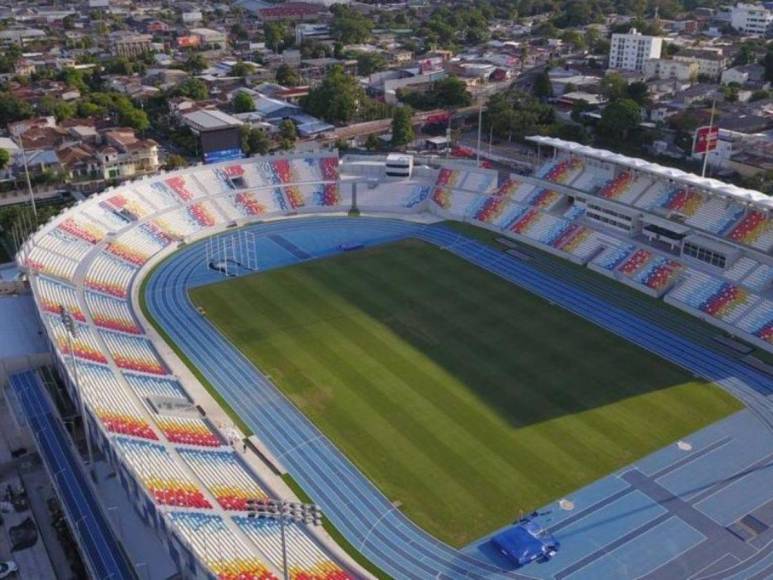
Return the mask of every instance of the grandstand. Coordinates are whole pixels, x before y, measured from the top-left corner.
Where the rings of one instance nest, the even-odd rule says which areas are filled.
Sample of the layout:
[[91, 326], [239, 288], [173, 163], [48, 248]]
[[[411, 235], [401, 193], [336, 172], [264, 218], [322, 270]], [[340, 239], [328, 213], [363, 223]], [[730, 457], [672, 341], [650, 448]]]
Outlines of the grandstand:
[[[193, 400], [181, 378], [173, 373], [157, 335], [143, 326], [137, 302], [142, 280], [159, 261], [184, 245], [256, 221], [308, 213], [344, 214], [355, 204], [359, 211], [400, 215], [417, 214], [472, 223], [591, 269], [699, 317], [758, 348], [773, 352], [773, 201], [762, 194], [630, 158], [552, 138], [535, 137], [531, 140], [554, 153], [530, 176], [505, 176], [455, 163], [416, 167], [410, 180], [387, 180], [374, 163], [326, 152], [250, 159], [149, 177], [98, 193], [44, 224], [20, 249], [16, 261], [26, 272], [45, 327], [71, 391], [80, 390], [97, 430], [91, 433], [124, 480], [134, 482], [137, 509], [168, 538], [168, 548], [193, 577], [264, 578], [281, 575], [281, 560], [275, 551], [273, 523], [246, 519], [245, 500], [276, 495], [225, 443], [229, 439], [201, 417], [168, 415], [151, 403], [158, 396], [190, 404]], [[317, 533], [299, 525], [290, 532], [290, 542], [298, 548], [291, 563], [292, 578], [343, 578], [364, 574], [356, 564], [331, 551]], [[76, 319], [76, 337], [71, 337], [58, 316], [62, 306]], [[341, 234], [330, 231], [330, 239], [342, 245]]]

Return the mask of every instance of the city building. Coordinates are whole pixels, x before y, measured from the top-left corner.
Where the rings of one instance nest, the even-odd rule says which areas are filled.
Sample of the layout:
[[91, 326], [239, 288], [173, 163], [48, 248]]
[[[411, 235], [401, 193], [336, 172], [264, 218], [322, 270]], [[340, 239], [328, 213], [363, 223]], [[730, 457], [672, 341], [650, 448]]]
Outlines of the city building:
[[644, 65], [647, 60], [660, 58], [662, 47], [662, 37], [644, 35], [633, 28], [626, 34], [617, 33], [613, 34], [611, 40], [609, 58], [609, 69], [615, 69], [642, 72], [644, 69]]
[[650, 59], [645, 62], [643, 71], [647, 79], [654, 78], [669, 80], [690, 81], [696, 79], [699, 73], [699, 65], [694, 62], [684, 62], [675, 60], [663, 59], [658, 58], [656, 59]]
[[695, 62], [698, 66], [698, 74], [714, 80], [718, 79], [728, 63], [721, 48], [703, 48], [697, 49], [687, 48], [683, 48], [673, 55], [673, 60], [686, 63]]
[[141, 55], [151, 50], [152, 36], [147, 34], [138, 34], [122, 31], [110, 33], [110, 49], [112, 54], [116, 56], [131, 58]]
[[765, 5], [759, 4], [751, 4], [739, 3], [731, 9], [730, 16], [730, 25], [736, 30], [744, 34], [759, 36], [767, 36], [773, 29], [773, 10], [768, 9]]

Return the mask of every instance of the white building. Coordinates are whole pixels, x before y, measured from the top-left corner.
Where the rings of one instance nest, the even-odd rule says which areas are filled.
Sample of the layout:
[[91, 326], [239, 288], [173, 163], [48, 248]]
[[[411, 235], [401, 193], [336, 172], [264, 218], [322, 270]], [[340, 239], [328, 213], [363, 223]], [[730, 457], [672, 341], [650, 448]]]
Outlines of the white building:
[[773, 12], [761, 4], [750, 4], [738, 3], [731, 11], [731, 26], [736, 30], [746, 35], [766, 36], [773, 28]]
[[645, 61], [660, 58], [663, 42], [661, 37], [643, 35], [633, 28], [626, 34], [616, 33], [612, 35], [609, 58], [609, 69], [643, 72]]
[[694, 62], [685, 62], [656, 58], [645, 61], [643, 71], [647, 79], [656, 78], [664, 80], [668, 80], [691, 81], [696, 79], [699, 73], [699, 65]]
[[699, 74], [715, 80], [719, 78], [727, 63], [727, 60], [721, 48], [702, 48], [698, 49], [689, 48], [681, 50], [672, 56], [673, 60], [687, 63], [694, 62], [699, 66]]

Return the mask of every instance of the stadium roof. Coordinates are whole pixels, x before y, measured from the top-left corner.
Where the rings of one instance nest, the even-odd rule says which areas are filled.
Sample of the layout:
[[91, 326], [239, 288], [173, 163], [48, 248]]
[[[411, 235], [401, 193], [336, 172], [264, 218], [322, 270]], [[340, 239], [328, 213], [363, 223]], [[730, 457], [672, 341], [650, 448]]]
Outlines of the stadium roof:
[[745, 203], [753, 203], [768, 210], [773, 209], [773, 198], [760, 192], [732, 185], [716, 179], [703, 177], [674, 168], [667, 167], [640, 159], [627, 156], [561, 139], [541, 136], [531, 136], [526, 138], [536, 144], [551, 146], [578, 155], [589, 157], [627, 167], [638, 171], [647, 172], [663, 179], [669, 179], [707, 192], [732, 198]]

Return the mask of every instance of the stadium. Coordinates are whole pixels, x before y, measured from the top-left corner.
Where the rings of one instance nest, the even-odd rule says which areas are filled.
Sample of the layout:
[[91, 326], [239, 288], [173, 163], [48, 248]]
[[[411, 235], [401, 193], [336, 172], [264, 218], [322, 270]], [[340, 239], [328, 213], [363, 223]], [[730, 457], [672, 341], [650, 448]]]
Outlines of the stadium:
[[[90, 456], [110, 467], [138, 516], [184, 578], [580, 578], [765, 578], [773, 575], [773, 399], [773, 202], [763, 194], [610, 152], [548, 137], [530, 137], [540, 156], [530, 175], [510, 174], [457, 160], [341, 155], [334, 151], [267, 156], [195, 167], [123, 184], [79, 202], [32, 233], [18, 254], [58, 371], [85, 420]], [[19, 368], [8, 381], [73, 526], [89, 572], [94, 578], [132, 578], [138, 575], [56, 419], [39, 371]]]

